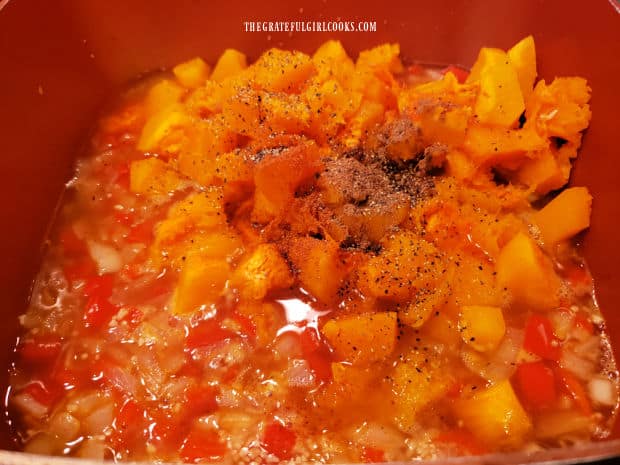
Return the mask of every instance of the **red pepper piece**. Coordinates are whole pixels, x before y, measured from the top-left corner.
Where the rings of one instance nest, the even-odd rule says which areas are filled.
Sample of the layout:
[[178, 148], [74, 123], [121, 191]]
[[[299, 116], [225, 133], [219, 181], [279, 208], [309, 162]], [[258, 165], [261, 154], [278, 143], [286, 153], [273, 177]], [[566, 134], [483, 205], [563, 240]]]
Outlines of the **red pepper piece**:
[[278, 422], [274, 421], [266, 426], [261, 444], [265, 450], [283, 460], [291, 459], [292, 455], [292, 451], [296, 442], [296, 436], [295, 432]]
[[450, 65], [442, 70], [441, 74], [445, 75], [446, 73], [451, 72], [454, 74], [458, 81], [461, 84], [465, 82], [469, 75], [468, 71], [460, 67], [454, 65]]
[[518, 365], [515, 375], [515, 380], [517, 389], [525, 405], [533, 409], [539, 409], [553, 405], [557, 399], [556, 382], [553, 370], [543, 362], [532, 362]]
[[369, 446], [364, 446], [362, 449], [361, 458], [364, 463], [378, 463], [385, 462], [385, 455], [384, 451], [378, 448], [373, 447]]
[[587, 394], [583, 386], [579, 380], [567, 370], [557, 367], [554, 371], [564, 391], [568, 393], [572, 398], [575, 404], [584, 415], [588, 416], [592, 414], [592, 408]]
[[121, 163], [118, 167], [116, 173], [115, 180], [114, 182], [119, 186], [129, 191], [130, 185], [130, 169], [128, 163]]
[[43, 363], [48, 364], [54, 361], [59, 354], [62, 348], [62, 343], [59, 337], [49, 335], [45, 335], [23, 341], [18, 348], [18, 352], [22, 360], [28, 363], [32, 363], [36, 364]]
[[192, 416], [201, 416], [215, 412], [218, 408], [218, 405], [216, 397], [220, 391], [215, 387], [210, 386], [206, 386], [194, 386], [188, 389], [186, 393], [187, 407]]
[[191, 350], [203, 347], [209, 347], [235, 337], [235, 334], [229, 330], [222, 328], [218, 322], [213, 320], [206, 320], [190, 330], [189, 334], [186, 340], [186, 347]]
[[554, 335], [552, 325], [548, 318], [540, 315], [532, 315], [526, 320], [524, 341], [523, 346], [525, 350], [539, 356], [544, 359], [548, 360], [559, 361], [561, 354], [560, 340]]
[[216, 462], [222, 460], [226, 453], [226, 446], [220, 439], [216, 431], [210, 430], [203, 430], [197, 428], [191, 431], [183, 443], [180, 450], [180, 455], [184, 462], [188, 463], [209, 462]]
[[85, 309], [83, 320], [84, 320], [84, 326], [87, 328], [97, 329], [102, 327], [109, 322], [114, 315], [118, 312], [118, 308], [112, 304], [105, 298], [98, 295], [94, 295], [88, 299]]
[[318, 330], [312, 327], [306, 327], [304, 331], [300, 334], [300, 339], [303, 355], [310, 367], [313, 371], [318, 381], [328, 382], [332, 377], [332, 372], [331, 368], [332, 358], [331, 352], [329, 348], [322, 339], [319, 334]]

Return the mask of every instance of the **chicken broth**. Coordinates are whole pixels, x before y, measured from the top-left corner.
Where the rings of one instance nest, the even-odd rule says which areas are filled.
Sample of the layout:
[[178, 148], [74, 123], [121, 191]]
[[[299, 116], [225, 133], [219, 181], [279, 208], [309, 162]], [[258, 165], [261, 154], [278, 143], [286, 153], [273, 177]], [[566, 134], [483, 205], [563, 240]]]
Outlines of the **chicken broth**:
[[452, 66], [441, 72], [401, 64], [398, 45], [380, 45], [351, 60], [338, 41], [325, 42], [313, 55], [271, 49], [248, 67], [243, 53], [226, 49], [213, 69], [198, 57], [139, 83], [98, 121], [87, 154], [79, 160], [46, 245], [46, 253], [22, 322], [6, 408], [17, 440], [27, 452], [101, 459], [232, 463], [319, 462], [381, 462], [557, 447], [608, 436], [618, 403], [617, 374], [589, 272], [577, 245], [578, 234], [588, 227], [592, 199], [585, 187], [564, 188], [590, 117], [588, 83], [575, 77], [536, 82], [534, 40], [529, 36], [507, 52], [484, 47], [470, 72]]

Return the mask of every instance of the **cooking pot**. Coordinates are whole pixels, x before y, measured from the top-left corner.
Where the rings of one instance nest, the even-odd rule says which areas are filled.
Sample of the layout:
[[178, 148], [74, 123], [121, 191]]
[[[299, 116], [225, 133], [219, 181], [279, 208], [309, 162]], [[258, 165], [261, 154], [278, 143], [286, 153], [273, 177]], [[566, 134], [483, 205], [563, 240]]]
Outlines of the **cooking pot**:
[[[118, 90], [143, 74], [199, 55], [212, 64], [224, 47], [238, 48], [252, 60], [270, 46], [311, 52], [327, 39], [338, 38], [353, 57], [361, 50], [385, 42], [399, 42], [405, 62], [471, 65], [481, 45], [507, 48], [530, 33], [535, 37], [540, 77], [551, 81], [556, 76], [584, 76], [593, 90], [591, 107], [594, 114], [570, 183], [589, 187], [594, 199], [591, 229], [582, 238], [583, 250], [595, 279], [598, 301], [605, 316], [616, 358], [620, 360], [620, 274], [614, 267], [620, 263], [620, 184], [617, 173], [617, 84], [620, 73], [620, 4], [615, 1], [543, 0], [478, 1], [474, 0], [400, 0], [387, 2], [335, 0], [275, 2], [184, 0], [0, 0], [0, 174], [0, 249], [3, 262], [0, 268], [0, 305], [4, 313], [0, 337], [5, 350], [0, 350], [0, 386], [4, 391], [18, 327], [17, 316], [24, 312], [33, 279], [41, 258], [41, 246], [65, 182], [97, 116]], [[620, 456], [620, 421], [608, 440], [582, 446], [538, 452], [451, 459], [441, 463], [468, 464], [495, 463], [562, 463]], [[375, 22], [375, 32], [247, 32], [246, 21], [332, 21]], [[13, 451], [9, 424], [0, 420], [0, 463], [7, 465], [74, 463], [75, 459], [36, 457]]]

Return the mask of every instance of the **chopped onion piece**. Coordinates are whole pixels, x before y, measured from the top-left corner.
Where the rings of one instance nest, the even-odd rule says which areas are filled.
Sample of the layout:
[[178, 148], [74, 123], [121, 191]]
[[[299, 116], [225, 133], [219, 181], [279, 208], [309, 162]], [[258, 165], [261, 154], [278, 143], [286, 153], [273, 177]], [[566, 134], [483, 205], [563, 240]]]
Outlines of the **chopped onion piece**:
[[588, 382], [589, 395], [594, 402], [605, 406], [612, 407], [616, 405], [618, 400], [616, 389], [613, 383], [608, 379], [601, 377], [595, 377]]
[[74, 440], [79, 435], [80, 429], [80, 423], [78, 419], [66, 411], [61, 411], [52, 416], [49, 423], [49, 431], [57, 436], [59, 440], [66, 442]]
[[122, 266], [122, 260], [118, 251], [113, 247], [93, 241], [88, 241], [88, 246], [91, 257], [96, 264], [99, 272], [101, 274], [118, 272]]
[[553, 439], [564, 436], [585, 437], [589, 437], [591, 424], [589, 418], [578, 412], [573, 410], [561, 410], [541, 414], [537, 419], [535, 429], [535, 434], [538, 439]]
[[287, 377], [289, 386], [296, 387], [313, 387], [316, 382], [315, 377], [306, 360], [300, 359], [289, 360], [287, 372]]

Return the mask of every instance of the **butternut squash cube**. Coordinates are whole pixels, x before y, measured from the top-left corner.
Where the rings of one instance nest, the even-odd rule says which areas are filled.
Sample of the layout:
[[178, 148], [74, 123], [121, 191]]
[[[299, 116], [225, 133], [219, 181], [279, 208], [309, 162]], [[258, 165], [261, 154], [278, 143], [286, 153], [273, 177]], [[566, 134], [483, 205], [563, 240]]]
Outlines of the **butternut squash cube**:
[[419, 424], [416, 419], [417, 414], [431, 403], [439, 400], [446, 394], [452, 384], [450, 372], [444, 369], [442, 360], [435, 354], [420, 350], [415, 350], [403, 357], [399, 357], [398, 363], [387, 380], [388, 384], [393, 395], [395, 418], [400, 429], [406, 432], [410, 431]]
[[144, 126], [137, 145], [138, 150], [143, 151], [151, 151], [157, 147], [160, 142], [176, 128], [183, 126], [189, 123], [189, 118], [184, 112], [181, 104], [169, 106], [156, 113], [148, 119]]
[[241, 296], [247, 299], [254, 300], [258, 300], [262, 299], [271, 291], [279, 289], [284, 289], [291, 286], [294, 280], [288, 265], [274, 244], [260, 244], [250, 256], [240, 263], [233, 275], [232, 284], [239, 289]]
[[477, 392], [472, 397], [456, 400], [453, 407], [456, 417], [463, 422], [464, 426], [481, 440], [495, 446], [508, 446], [522, 444], [532, 430], [532, 422], [519, 401], [509, 381], [504, 380], [486, 389]]
[[273, 48], [263, 54], [252, 66], [254, 81], [258, 88], [270, 91], [294, 93], [299, 91], [302, 85], [315, 71], [314, 64], [309, 56], [299, 51], [289, 51]]
[[534, 158], [526, 160], [521, 166], [515, 174], [516, 180], [528, 187], [537, 194], [542, 196], [553, 190], [561, 188], [568, 180], [558, 162], [550, 151], [544, 150]]
[[369, 314], [351, 316], [339, 319], [331, 319], [322, 327], [321, 332], [328, 341], [338, 357], [354, 364], [366, 364], [384, 359], [392, 353], [395, 347], [397, 331], [397, 314], [393, 312], [380, 312]]
[[558, 305], [559, 297], [560, 281], [554, 270], [550, 259], [546, 257], [534, 241], [524, 233], [518, 232], [501, 250], [496, 264], [498, 284], [508, 289], [515, 303], [523, 305], [534, 311], [548, 311]]
[[506, 328], [501, 308], [492, 306], [463, 306], [460, 313], [459, 324], [463, 341], [476, 350], [482, 352], [492, 351], [498, 346], [505, 334]]
[[295, 240], [292, 244], [288, 253], [289, 257], [298, 271], [298, 277], [299, 285], [322, 303], [333, 303], [338, 299], [337, 292], [348, 272], [341, 261], [338, 244], [330, 240], [321, 240], [310, 237], [303, 237]]
[[469, 153], [476, 164], [487, 166], [494, 164], [501, 164], [509, 166], [514, 164], [518, 165], [527, 159], [528, 152], [534, 152], [545, 150], [548, 146], [548, 141], [537, 134], [534, 130], [525, 128], [516, 130], [484, 127], [472, 124], [468, 129], [464, 145], [465, 150]]
[[223, 293], [230, 273], [230, 268], [228, 264], [225, 260], [220, 260], [203, 257], [199, 255], [190, 255], [187, 258], [181, 272], [174, 298], [174, 312], [177, 314], [186, 314], [194, 311], [200, 308], [201, 306], [215, 303]]
[[184, 87], [192, 89], [203, 85], [209, 76], [210, 69], [208, 64], [206, 64], [201, 58], [197, 57], [190, 60], [179, 64], [173, 68], [173, 73]]
[[422, 239], [410, 232], [400, 232], [383, 242], [383, 250], [379, 255], [370, 259], [360, 272], [361, 284], [372, 297], [382, 298], [404, 303], [417, 293], [425, 294], [433, 292], [442, 273], [443, 268], [441, 264], [443, 259], [441, 253], [433, 244]]
[[536, 56], [535, 45], [533, 37], [529, 35], [513, 46], [507, 53], [509, 59], [517, 74], [522, 94], [526, 101], [533, 90], [535, 80], [537, 75], [536, 62]]
[[468, 83], [478, 81], [480, 86], [474, 109], [475, 113], [480, 123], [505, 127], [512, 127], [516, 122], [525, 109], [524, 101], [518, 76], [506, 53], [498, 49], [482, 48], [475, 64], [467, 80]]
[[219, 58], [212, 72], [210, 79], [217, 82], [220, 82], [243, 71], [247, 66], [247, 60], [244, 54], [234, 49], [226, 49]]
[[162, 79], [153, 85], [149, 90], [146, 100], [146, 107], [148, 115], [152, 115], [163, 109], [178, 103], [185, 92], [185, 89], [175, 82], [169, 79]]
[[161, 195], [169, 193], [177, 188], [181, 182], [181, 180], [177, 173], [165, 162], [157, 158], [151, 157], [145, 159], [133, 161], [130, 166], [130, 189], [133, 193], [152, 195]]
[[314, 143], [305, 143], [285, 149], [278, 154], [267, 154], [254, 168], [255, 194], [255, 200], [252, 215], [253, 220], [260, 223], [265, 223], [273, 219], [290, 207], [296, 190], [301, 184], [312, 179], [315, 174], [321, 171], [323, 165], [318, 148]]
[[545, 245], [552, 245], [563, 240], [568, 239], [584, 229], [589, 227], [590, 221], [592, 198], [587, 188], [583, 187], [567, 188], [534, 215], [534, 222], [538, 227]]

